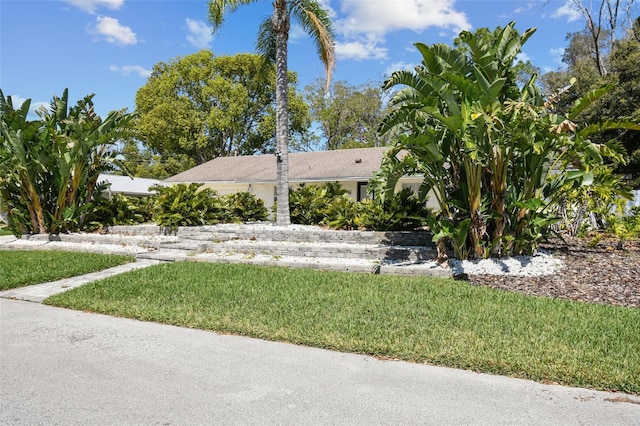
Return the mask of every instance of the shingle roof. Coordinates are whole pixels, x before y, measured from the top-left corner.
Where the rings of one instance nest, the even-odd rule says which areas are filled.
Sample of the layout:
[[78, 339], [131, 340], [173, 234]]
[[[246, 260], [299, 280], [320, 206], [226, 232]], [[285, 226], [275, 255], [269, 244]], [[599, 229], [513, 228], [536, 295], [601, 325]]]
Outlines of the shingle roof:
[[[289, 181], [338, 180], [368, 180], [372, 173], [380, 169], [384, 152], [389, 148], [382, 147], [378, 148], [363, 148], [327, 151], [289, 153]], [[164, 182], [276, 182], [276, 156], [272, 154], [264, 155], [227, 157], [220, 157], [168, 178]]]
[[154, 192], [149, 191], [149, 187], [163, 183], [160, 180], [144, 178], [133, 178], [125, 176], [106, 174], [100, 174], [98, 182], [106, 181], [112, 184], [109, 189], [111, 193], [121, 193], [137, 195], [152, 195]]

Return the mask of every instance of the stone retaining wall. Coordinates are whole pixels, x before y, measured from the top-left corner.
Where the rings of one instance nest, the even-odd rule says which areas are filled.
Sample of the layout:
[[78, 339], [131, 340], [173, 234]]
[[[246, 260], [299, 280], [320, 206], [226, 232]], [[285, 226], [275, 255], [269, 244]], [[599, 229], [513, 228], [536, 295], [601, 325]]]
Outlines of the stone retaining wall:
[[274, 241], [311, 242], [400, 245], [407, 246], [422, 246], [433, 247], [432, 234], [427, 231], [391, 231], [387, 232], [371, 231], [348, 231], [330, 230], [312, 227], [302, 227], [295, 225], [288, 227], [283, 227], [264, 225], [225, 225], [215, 226], [187, 227], [179, 227], [176, 232], [156, 225], [122, 226], [116, 226], [105, 228], [106, 234], [141, 235], [176, 235], [182, 239], [225, 241], [231, 239], [240, 239]]

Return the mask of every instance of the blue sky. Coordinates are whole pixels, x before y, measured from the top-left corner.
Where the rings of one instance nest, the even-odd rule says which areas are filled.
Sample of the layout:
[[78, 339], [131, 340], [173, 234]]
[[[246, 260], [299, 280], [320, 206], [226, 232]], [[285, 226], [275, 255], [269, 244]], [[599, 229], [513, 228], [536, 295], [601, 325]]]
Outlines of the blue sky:
[[[213, 36], [207, 23], [207, 0], [0, 0], [0, 88], [6, 96], [11, 96], [16, 104], [29, 97], [35, 106], [48, 102], [53, 94], [59, 95], [68, 87], [72, 102], [95, 92], [96, 111], [104, 117], [112, 109], [126, 108], [135, 110], [135, 93], [145, 82], [154, 64], [208, 48], [218, 55], [252, 52], [259, 22], [271, 13], [272, 3], [268, 0], [241, 7], [227, 18], [222, 28]], [[320, 0], [331, 12], [337, 35], [336, 43], [337, 63], [334, 78], [355, 85], [370, 82], [379, 83], [393, 70], [414, 66], [420, 58], [412, 43], [451, 43], [461, 29], [503, 26], [514, 20], [521, 32], [531, 27], [538, 27], [537, 33], [526, 43], [523, 55], [545, 71], [559, 68], [566, 34], [584, 28], [584, 20], [563, 0], [502, 1], [480, 0]], [[291, 30], [289, 50], [289, 69], [299, 74], [300, 89], [323, 75], [323, 68], [310, 41], [294, 25]]]

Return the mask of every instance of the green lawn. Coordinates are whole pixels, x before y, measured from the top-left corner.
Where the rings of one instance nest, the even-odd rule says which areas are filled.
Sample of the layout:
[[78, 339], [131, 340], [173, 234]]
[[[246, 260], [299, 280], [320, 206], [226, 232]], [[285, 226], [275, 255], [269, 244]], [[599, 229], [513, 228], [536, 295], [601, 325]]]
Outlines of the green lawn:
[[8, 251], [0, 250], [0, 290], [4, 290], [76, 276], [105, 269], [133, 261], [132, 257], [87, 253], [52, 251]]
[[640, 393], [640, 310], [534, 297], [473, 286], [454, 280], [369, 275], [283, 268], [193, 263], [173, 263], [139, 270], [75, 289], [48, 299], [47, 304], [132, 318], [332, 349], [435, 364], [582, 387]]

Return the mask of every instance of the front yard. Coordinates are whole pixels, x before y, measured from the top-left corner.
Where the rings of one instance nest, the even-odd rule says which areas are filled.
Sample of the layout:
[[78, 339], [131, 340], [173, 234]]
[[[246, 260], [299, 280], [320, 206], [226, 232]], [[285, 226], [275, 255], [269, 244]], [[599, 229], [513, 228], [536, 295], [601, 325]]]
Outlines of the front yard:
[[385, 358], [428, 363], [567, 385], [640, 394], [640, 356], [639, 309], [537, 297], [476, 286], [449, 279], [400, 277], [239, 265], [206, 264], [189, 262], [160, 265], [110, 278], [47, 299], [46, 304], [137, 319], [364, 354]]
[[38, 251], [0, 250], [0, 291], [30, 285], [42, 283], [85, 274], [102, 270], [133, 261], [130, 257], [89, 253], [72, 253], [60, 251]]

